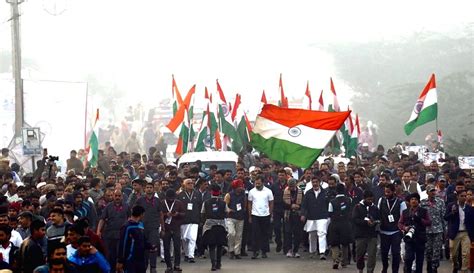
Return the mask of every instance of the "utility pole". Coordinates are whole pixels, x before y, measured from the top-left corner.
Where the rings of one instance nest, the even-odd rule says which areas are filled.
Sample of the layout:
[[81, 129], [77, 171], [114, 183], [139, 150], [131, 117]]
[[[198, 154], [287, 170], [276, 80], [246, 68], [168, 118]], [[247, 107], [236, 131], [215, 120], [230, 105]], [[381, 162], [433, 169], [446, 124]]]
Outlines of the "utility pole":
[[20, 34], [20, 16], [18, 6], [25, 0], [7, 0], [5, 1], [11, 5], [11, 18], [12, 48], [12, 59], [13, 75], [15, 83], [15, 137], [20, 137], [22, 132], [22, 128], [24, 123], [24, 115], [23, 92], [23, 81], [21, 77], [21, 57]]

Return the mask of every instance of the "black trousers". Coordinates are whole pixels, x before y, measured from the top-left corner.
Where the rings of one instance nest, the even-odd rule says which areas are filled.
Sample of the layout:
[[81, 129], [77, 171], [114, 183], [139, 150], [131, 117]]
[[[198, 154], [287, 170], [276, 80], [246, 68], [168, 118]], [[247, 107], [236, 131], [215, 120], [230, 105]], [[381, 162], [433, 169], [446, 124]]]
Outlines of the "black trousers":
[[388, 235], [380, 234], [380, 238], [381, 256], [382, 261], [383, 269], [388, 269], [389, 263], [389, 252], [391, 248], [392, 262], [392, 273], [398, 273], [399, 269], [400, 261], [401, 243], [402, 235], [400, 231], [392, 235]]
[[222, 248], [223, 248], [222, 245], [209, 245], [209, 252], [211, 263], [213, 267], [216, 266], [220, 267], [221, 266]]
[[283, 245], [284, 254], [288, 253], [291, 249], [293, 253], [298, 253], [299, 248], [302, 234], [303, 230], [302, 223], [300, 220], [300, 216], [296, 214], [290, 214], [289, 219], [285, 220], [284, 227], [284, 247]]
[[269, 246], [270, 224], [270, 216], [266, 216], [262, 217], [252, 215], [252, 229], [253, 247], [252, 245], [253, 252], [257, 252], [261, 250], [263, 254], [269, 252]]
[[282, 230], [284, 217], [284, 213], [279, 211], [274, 211], [273, 218], [273, 231], [275, 235], [275, 242], [277, 246], [277, 247], [281, 247], [283, 242], [282, 241]]
[[405, 242], [405, 257], [404, 272], [407, 273], [411, 273], [412, 271], [412, 265], [415, 260], [416, 266], [416, 273], [422, 273], [423, 269], [424, 256], [425, 248], [425, 243], [423, 242], [418, 242], [414, 241], [412, 242]]
[[105, 246], [107, 250], [107, 257], [106, 257], [111, 267], [111, 269], [110, 273], [115, 273], [116, 271], [116, 266], [117, 258], [119, 243], [120, 240], [118, 239], [113, 239], [105, 238], [104, 240]]
[[181, 256], [181, 242], [180, 229], [178, 229], [174, 231], [166, 231], [163, 238], [164, 252], [164, 256], [167, 267], [169, 268], [173, 267], [173, 265], [171, 261], [171, 250], [170, 252], [171, 241], [173, 242], [174, 258], [174, 267], [178, 267], [180, 266]]

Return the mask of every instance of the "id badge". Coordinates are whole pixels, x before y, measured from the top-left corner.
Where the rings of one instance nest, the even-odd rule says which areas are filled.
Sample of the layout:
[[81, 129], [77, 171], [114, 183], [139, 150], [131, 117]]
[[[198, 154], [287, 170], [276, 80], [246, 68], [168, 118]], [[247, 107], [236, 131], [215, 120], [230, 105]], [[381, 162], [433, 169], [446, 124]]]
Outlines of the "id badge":
[[165, 223], [169, 225], [171, 224], [172, 218], [173, 217], [168, 217], [167, 219], [166, 217]]
[[391, 223], [395, 222], [394, 217], [391, 213], [389, 216], [388, 214], [388, 219], [390, 223]]
[[242, 207], [240, 203], [236, 204], [236, 211], [241, 211]]
[[193, 210], [193, 203], [188, 203], [187, 206], [187, 210]]

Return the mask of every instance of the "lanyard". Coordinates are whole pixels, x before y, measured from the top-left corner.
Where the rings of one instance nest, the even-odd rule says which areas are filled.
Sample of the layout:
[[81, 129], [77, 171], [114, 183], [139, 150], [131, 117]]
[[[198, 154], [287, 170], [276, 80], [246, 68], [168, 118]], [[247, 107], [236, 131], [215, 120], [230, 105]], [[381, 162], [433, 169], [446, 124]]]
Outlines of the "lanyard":
[[187, 197], [189, 200], [190, 201], [192, 202], [192, 200], [194, 193], [194, 189], [193, 191], [190, 196], [186, 190], [185, 193]]
[[397, 202], [397, 199], [395, 199], [395, 200], [391, 208], [390, 208], [388, 199], [386, 199], [387, 205], [387, 206], [389, 209], [389, 213], [391, 216], [392, 212], [392, 211], [394, 207]]
[[171, 206], [171, 209], [168, 205], [168, 203], [166, 199], [165, 202], [164, 201], [166, 207], [169, 213], [170, 212], [171, 212], [175, 204], [175, 201], [177, 200], [174, 200]]

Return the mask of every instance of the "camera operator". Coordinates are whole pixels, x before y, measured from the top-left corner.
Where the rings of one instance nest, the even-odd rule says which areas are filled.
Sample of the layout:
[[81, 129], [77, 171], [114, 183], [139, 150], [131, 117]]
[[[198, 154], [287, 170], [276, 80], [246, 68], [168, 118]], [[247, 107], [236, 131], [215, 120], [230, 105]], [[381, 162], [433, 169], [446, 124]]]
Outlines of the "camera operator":
[[354, 234], [356, 242], [356, 258], [358, 273], [362, 273], [365, 266], [365, 253], [368, 252], [367, 267], [367, 273], [373, 273], [374, 271], [376, 262], [377, 242], [377, 232], [376, 227], [380, 222], [380, 217], [378, 208], [374, 204], [374, 195], [369, 189], [364, 192], [364, 199], [354, 207], [352, 219], [354, 224]]
[[420, 201], [420, 197], [418, 193], [413, 193], [408, 195], [406, 200], [409, 204], [409, 208], [403, 211], [398, 226], [404, 232], [405, 250], [405, 257], [404, 272], [412, 272], [412, 265], [416, 258], [416, 273], [421, 273], [423, 268], [424, 257], [426, 238], [426, 227], [431, 225], [431, 220], [429, 217], [427, 210], [419, 206]]

